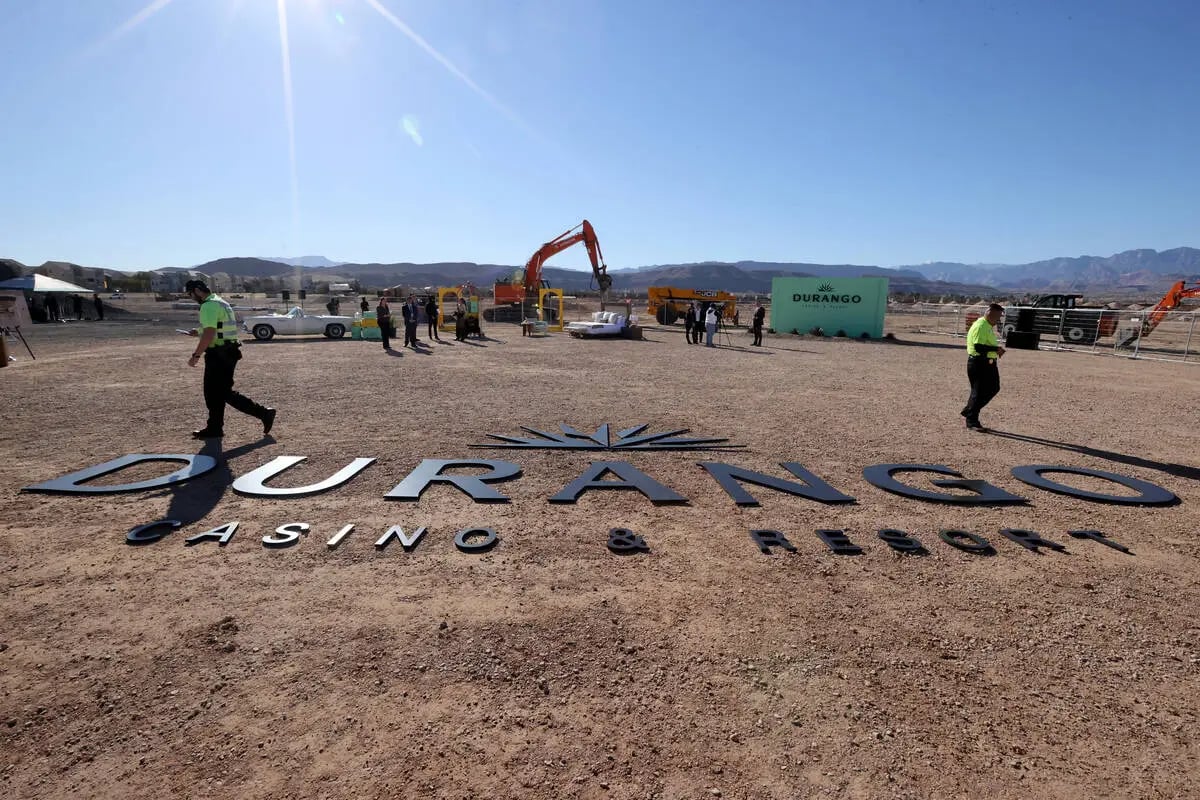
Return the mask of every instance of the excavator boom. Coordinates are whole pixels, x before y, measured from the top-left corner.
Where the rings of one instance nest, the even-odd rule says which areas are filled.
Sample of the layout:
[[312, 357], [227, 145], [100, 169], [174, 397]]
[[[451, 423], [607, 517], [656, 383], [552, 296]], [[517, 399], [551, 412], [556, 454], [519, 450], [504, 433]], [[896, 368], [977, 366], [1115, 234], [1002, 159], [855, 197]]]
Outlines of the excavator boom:
[[593, 277], [601, 291], [601, 305], [603, 309], [612, 280], [607, 274], [607, 267], [595, 232], [589, 221], [585, 219], [578, 225], [542, 245], [531, 257], [525, 265], [523, 281], [526, 297], [536, 298], [542, 283], [542, 273], [545, 262], [557, 254], [581, 242], [586, 246], [593, 273]]
[[1149, 335], [1168, 315], [1172, 311], [1179, 307], [1184, 299], [1195, 297], [1200, 297], [1200, 284], [1188, 287], [1185, 281], [1181, 280], [1173, 285], [1164, 296], [1146, 316], [1140, 328], [1136, 328], [1117, 343], [1116, 348], [1125, 347], [1141, 337]]

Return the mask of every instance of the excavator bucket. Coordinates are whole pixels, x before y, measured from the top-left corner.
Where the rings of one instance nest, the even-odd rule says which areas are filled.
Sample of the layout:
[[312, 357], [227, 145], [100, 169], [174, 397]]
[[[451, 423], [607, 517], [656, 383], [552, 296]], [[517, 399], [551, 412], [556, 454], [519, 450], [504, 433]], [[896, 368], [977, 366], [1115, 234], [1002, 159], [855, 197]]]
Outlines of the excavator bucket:
[[1130, 346], [1139, 339], [1142, 334], [1142, 329], [1139, 325], [1125, 330], [1121, 333], [1120, 337], [1114, 346], [1114, 349], [1123, 349]]

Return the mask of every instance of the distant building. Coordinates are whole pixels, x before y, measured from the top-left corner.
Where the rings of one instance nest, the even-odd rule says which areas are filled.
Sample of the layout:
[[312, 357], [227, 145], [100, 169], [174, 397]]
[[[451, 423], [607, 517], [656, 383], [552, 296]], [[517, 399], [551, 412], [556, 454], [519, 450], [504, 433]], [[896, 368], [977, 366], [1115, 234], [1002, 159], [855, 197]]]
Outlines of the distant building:
[[86, 267], [65, 262], [48, 262], [30, 271], [72, 283], [95, 292], [106, 291], [109, 287], [110, 277], [105, 269], [99, 268]]
[[157, 293], [174, 294], [183, 293], [186, 281], [193, 279], [203, 280], [211, 286], [209, 275], [193, 270], [182, 268], [165, 268], [151, 273], [151, 291]]

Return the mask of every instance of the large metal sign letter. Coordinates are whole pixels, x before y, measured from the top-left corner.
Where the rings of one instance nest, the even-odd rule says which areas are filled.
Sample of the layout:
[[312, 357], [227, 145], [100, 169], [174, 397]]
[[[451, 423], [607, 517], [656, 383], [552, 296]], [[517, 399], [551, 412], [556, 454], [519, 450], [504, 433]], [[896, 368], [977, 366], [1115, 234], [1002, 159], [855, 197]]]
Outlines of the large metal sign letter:
[[[389, 500], [416, 501], [431, 483], [451, 484], [469, 496], [477, 503], [507, 503], [511, 499], [484, 484], [512, 479], [521, 476], [521, 467], [513, 462], [483, 459], [424, 459], [404, 480], [384, 496]], [[484, 467], [492, 471], [479, 475], [445, 475], [442, 471], [452, 468]]]
[[1058, 552], [1067, 552], [1064, 545], [1043, 538], [1035, 531], [1023, 529], [1012, 529], [1006, 528], [1000, 530], [1001, 535], [1029, 550], [1040, 553], [1040, 547], [1045, 547]]
[[789, 552], [797, 552], [797, 548], [789, 541], [783, 533], [776, 530], [766, 529], [751, 529], [750, 536], [763, 554], [771, 555], [771, 547], [780, 547]]
[[393, 538], [399, 541], [405, 553], [409, 553], [413, 551], [426, 532], [425, 526], [419, 527], [410, 537], [400, 525], [393, 525], [386, 531], [382, 537], [375, 542], [375, 548], [382, 551]]
[[[947, 467], [927, 464], [882, 464], [868, 467], [863, 470], [863, 476], [868, 482], [885, 491], [916, 499], [942, 503], [968, 505], [1013, 505], [1027, 503], [1026, 499], [1012, 494], [985, 481], [964, 479], [961, 474]], [[892, 476], [898, 472], [930, 472], [953, 476], [955, 480], [931, 480], [932, 485], [942, 488], [964, 489], [975, 493], [971, 495], [960, 495], [917, 489], [901, 483]]]
[[977, 555], [988, 556], [996, 556], [996, 551], [987, 540], [980, 536], [971, 532], [957, 529], [944, 529], [939, 532], [939, 537], [946, 543], [965, 552]]
[[1079, 539], [1089, 539], [1097, 542], [1126, 554], [1133, 555], [1132, 551], [1127, 547], [1104, 536], [1102, 532], [1088, 529], [1090, 530], [1070, 530], [1067, 532], [1072, 538]]
[[[1146, 481], [1114, 473], [1084, 468], [1049, 465], [1028, 465], [1015, 467], [1011, 471], [1012, 475], [1023, 482], [1051, 492], [1102, 503], [1122, 505], [1144, 505], [1148, 506], [1171, 505], [1179, 502], [1178, 496], [1169, 491]], [[1112, 495], [1081, 490], [1043, 477], [1045, 472], [1058, 472], [1093, 477], [1116, 483], [1140, 493], [1134, 496]]]
[[[196, 478], [212, 470], [217, 464], [215, 457], [199, 454], [130, 454], [52, 480], [26, 487], [22, 491], [45, 493], [93, 495], [132, 492], [161, 487]], [[96, 486], [84, 486], [80, 484], [138, 464], [155, 461], [182, 462], [186, 465], [167, 475], [127, 484]]]
[[234, 521], [218, 527], [189, 537], [185, 541], [185, 545], [190, 546], [206, 541], [217, 541], [220, 547], [225, 547], [232, 538], [239, 525], [239, 521]]
[[902, 554], [923, 556], [930, 555], [920, 541], [908, 535], [906, 531], [890, 528], [884, 528], [877, 532], [878, 537], [886, 543], [895, 551]]
[[461, 530], [456, 534], [454, 542], [457, 549], [465, 553], [479, 553], [486, 552], [492, 548], [500, 541], [494, 529], [482, 527], [474, 527]]
[[[155, 521], [136, 526], [126, 534], [126, 543], [130, 545], [142, 545], [156, 542], [172, 530], [177, 529], [183, 525], [181, 521], [173, 519], [160, 519]], [[167, 530], [157, 530], [165, 527]]]
[[719, 462], [698, 462], [740, 506], [758, 506], [760, 502], [740, 485], [742, 481], [828, 504], [855, 503], [855, 498], [841, 493], [796, 462], [780, 462], [782, 466], [804, 482], [800, 483]]
[[349, 480], [376, 460], [372, 458], [355, 458], [351, 463], [323, 481], [305, 486], [285, 488], [266, 487], [266, 481], [306, 460], [306, 456], [278, 456], [266, 464], [239, 478], [232, 485], [233, 491], [239, 494], [256, 497], [270, 497], [275, 498], [305, 496], [321, 493], [336, 488]]
[[[584, 492], [590, 489], [632, 489], [640, 492], [656, 504], [687, 504], [687, 499], [664, 485], [654, 480], [627, 462], [619, 461], [601, 461], [590, 464], [583, 474], [550, 499], [551, 503], [574, 504]], [[616, 481], [603, 480], [604, 475], [611, 472], [621, 479]]]
[[276, 528], [275, 533], [263, 536], [261, 541], [265, 548], [274, 549], [279, 549], [293, 546], [298, 542], [301, 535], [307, 534], [310, 528], [309, 524], [302, 522], [294, 522], [282, 525]]

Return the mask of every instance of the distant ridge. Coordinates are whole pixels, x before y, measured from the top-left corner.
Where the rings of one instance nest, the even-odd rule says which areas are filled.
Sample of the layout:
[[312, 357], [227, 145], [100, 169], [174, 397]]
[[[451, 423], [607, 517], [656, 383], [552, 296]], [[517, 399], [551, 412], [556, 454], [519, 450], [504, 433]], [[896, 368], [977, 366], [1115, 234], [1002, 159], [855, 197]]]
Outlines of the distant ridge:
[[[649, 265], [611, 269], [615, 292], [644, 292], [648, 286], [663, 285], [766, 294], [774, 276], [805, 276], [839, 278], [863, 276], [887, 276], [891, 292], [931, 295], [965, 294], [982, 296], [1059, 291], [1091, 294], [1136, 292], [1155, 299], [1174, 281], [1200, 279], [1200, 248], [1181, 247], [1160, 251], [1149, 249], [1128, 250], [1106, 257], [1092, 256], [1064, 257], [1018, 265], [939, 262], [891, 267], [864, 265], [833, 265], [798, 262], [718, 261]], [[308, 256], [276, 259], [244, 257], [218, 259], [194, 267], [197, 271], [260, 278], [306, 275], [317, 281], [341, 282], [358, 280], [365, 287], [454, 285], [469, 281], [484, 287], [521, 269], [519, 265], [479, 264], [472, 262], [398, 263], [337, 263], [323, 256]], [[584, 291], [595, 285], [589, 268], [546, 267], [543, 278], [569, 292]], [[0, 272], [23, 274], [35, 270], [12, 259], [0, 259]], [[60, 263], [47, 261], [42, 268]]]
[[331, 267], [337, 266], [347, 262], [337, 261], [333, 261], [323, 256], [304, 256], [291, 258], [279, 257], [260, 257], [264, 260], [271, 261], [292, 266], [297, 266], [318, 268]]
[[968, 280], [989, 284], [1002, 289], [1060, 291], [1110, 289], [1139, 285], [1165, 288], [1175, 280], [1193, 278], [1200, 274], [1200, 248], [1179, 247], [1159, 252], [1152, 249], [1127, 250], [1108, 257], [1089, 256], [1061, 257], [1019, 265], [989, 264], [970, 265], [954, 262], [942, 262], [900, 267], [898, 269], [913, 270], [932, 280], [961, 281]]

